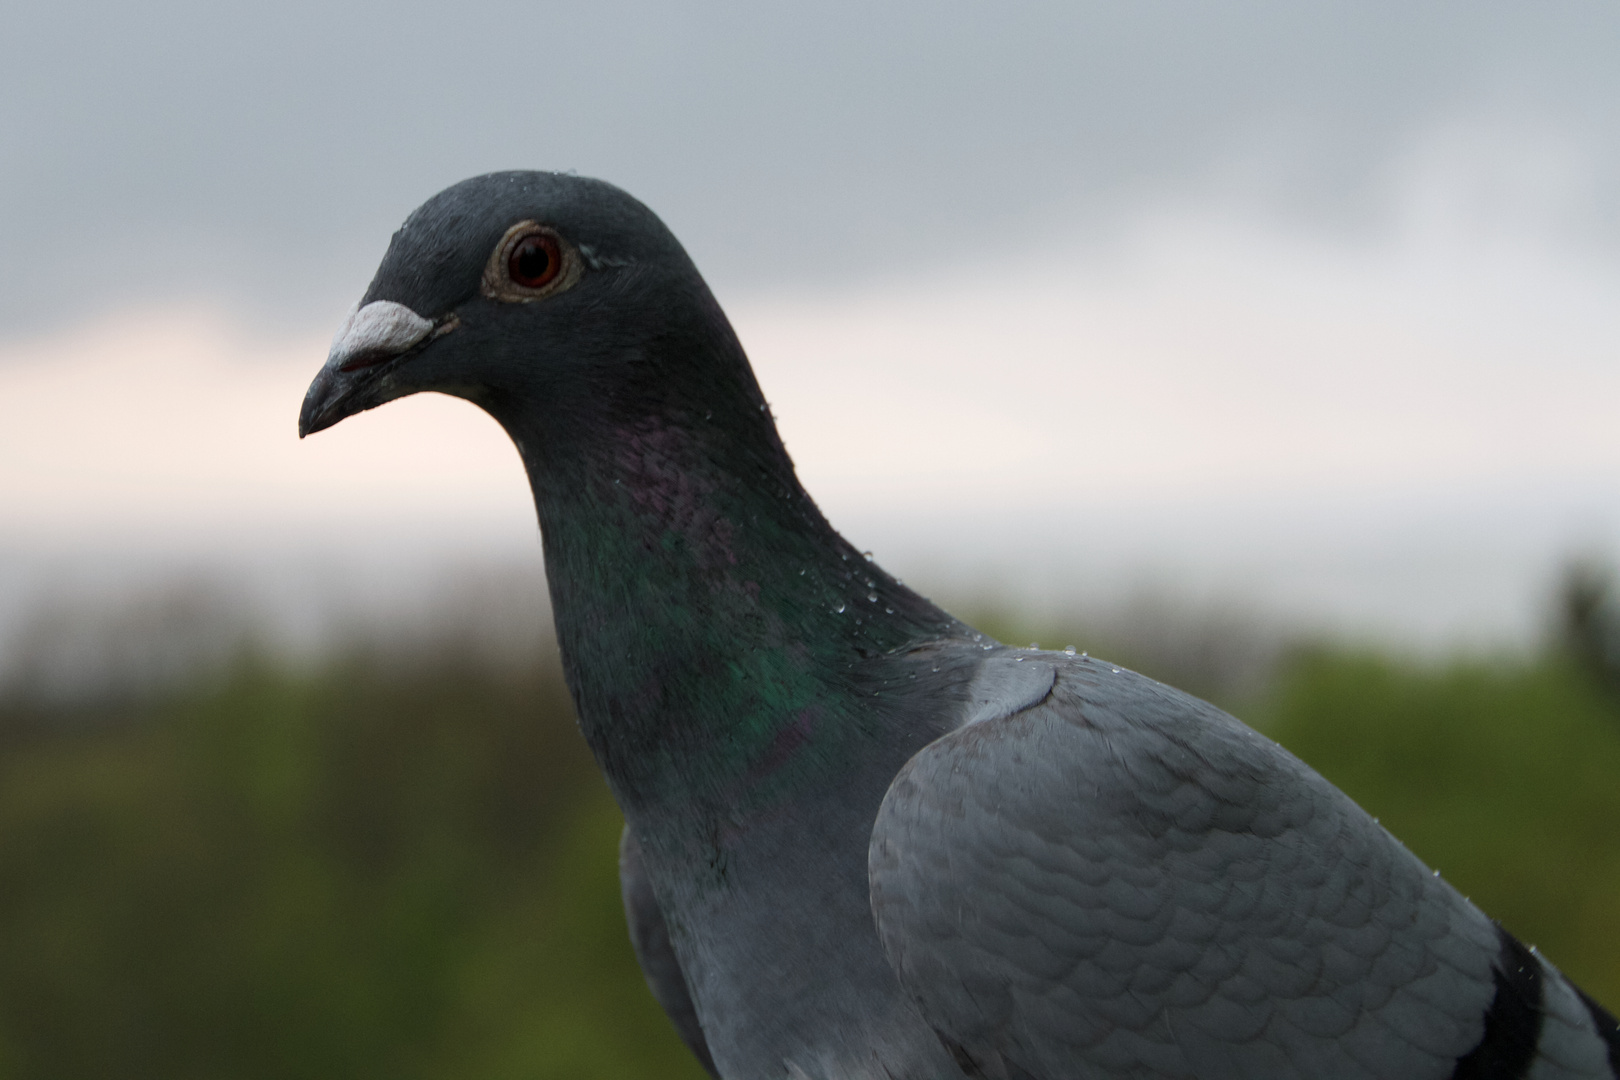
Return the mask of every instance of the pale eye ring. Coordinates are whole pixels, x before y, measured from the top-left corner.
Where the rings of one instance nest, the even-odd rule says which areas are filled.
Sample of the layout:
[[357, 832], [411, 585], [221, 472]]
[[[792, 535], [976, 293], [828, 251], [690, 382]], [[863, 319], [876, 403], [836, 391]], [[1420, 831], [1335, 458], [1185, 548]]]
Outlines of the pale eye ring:
[[481, 283], [482, 292], [491, 298], [508, 302], [532, 302], [565, 290], [576, 283], [582, 271], [582, 261], [576, 249], [555, 230], [532, 220], [525, 220], [510, 227], [496, 245], [486, 266]]

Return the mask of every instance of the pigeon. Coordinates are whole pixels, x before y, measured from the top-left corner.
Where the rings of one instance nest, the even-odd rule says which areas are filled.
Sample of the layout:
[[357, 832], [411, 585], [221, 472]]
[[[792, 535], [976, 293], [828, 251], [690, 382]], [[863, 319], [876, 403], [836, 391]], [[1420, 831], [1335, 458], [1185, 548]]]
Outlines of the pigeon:
[[367, 291], [341, 328], [301, 407], [301, 437], [404, 395], [431, 390], [470, 400], [494, 418], [517, 445], [533, 491], [559, 645], [580, 728], [627, 821], [619, 856], [627, 923], [650, 989], [706, 1069], [729, 1080], [1065, 1080], [1071, 1078], [1435, 1080], [1620, 1077], [1620, 1037], [1614, 1017], [1430, 870], [1351, 800], [1283, 748], [1213, 706], [1094, 656], [1003, 646], [906, 587], [836, 533], [799, 482], [737, 335], [683, 247], [648, 208], [613, 185], [571, 174], [506, 171], [462, 181], [428, 200], [396, 232]]

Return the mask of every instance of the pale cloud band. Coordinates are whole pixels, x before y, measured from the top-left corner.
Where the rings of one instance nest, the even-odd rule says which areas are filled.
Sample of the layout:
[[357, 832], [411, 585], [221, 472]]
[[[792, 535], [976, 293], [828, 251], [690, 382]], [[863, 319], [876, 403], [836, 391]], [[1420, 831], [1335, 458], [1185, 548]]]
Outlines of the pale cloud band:
[[[1155, 573], [1229, 591], [1246, 589], [1299, 609], [1357, 600], [1285, 595], [1304, 586], [1265, 580], [1265, 565], [1303, 580], [1346, 562], [1483, 559], [1499, 593], [1489, 616], [1507, 633], [1524, 633], [1545, 574], [1574, 545], [1614, 539], [1620, 502], [1620, 441], [1613, 438], [1620, 284], [1607, 269], [1521, 235], [1483, 232], [1437, 244], [1426, 226], [1378, 244], [1320, 244], [1237, 219], [1188, 213], [1143, 218], [1105, 258], [1012, 258], [968, 279], [943, 273], [819, 295], [741, 296], [728, 304], [808, 487], [855, 541], [881, 536], [890, 565], [926, 564], [946, 578], [1003, 559], [1030, 574], [1025, 590], [1067, 593], [1095, 585], [1099, 567], [1138, 580]], [[299, 444], [294, 427], [303, 388], [328, 351], [320, 338], [266, 344], [204, 311], [136, 311], [0, 350], [0, 542], [18, 548], [133, 540], [185, 550], [305, 545], [358, 557], [382, 547], [437, 542], [467, 558], [537, 555], [527, 491], [516, 456], [497, 427], [463, 401], [418, 397]], [[1460, 579], [1424, 629], [1442, 634], [1478, 623], [1477, 585]], [[1412, 545], [1410, 529], [1437, 519], [1450, 525]], [[1388, 628], [1411, 613], [1357, 610]]]

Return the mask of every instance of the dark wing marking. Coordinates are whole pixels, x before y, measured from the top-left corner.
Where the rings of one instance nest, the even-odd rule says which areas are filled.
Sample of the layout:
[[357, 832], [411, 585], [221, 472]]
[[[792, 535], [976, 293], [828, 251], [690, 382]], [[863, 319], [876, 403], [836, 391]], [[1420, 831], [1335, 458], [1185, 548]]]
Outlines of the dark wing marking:
[[1485, 1035], [1500, 944], [1494, 925], [1427, 869], [1341, 793], [1278, 746], [1206, 704], [1108, 665], [1077, 659], [1064, 664], [1049, 696], [1018, 714], [967, 725], [921, 750], [896, 777], [876, 821], [870, 854], [873, 906], [882, 941], [902, 983], [937, 1030], [974, 1061], [1050, 1080], [1086, 1073], [1120, 1077], [1445, 1079]]
[[632, 946], [651, 992], [673, 1023], [681, 1038], [711, 1076], [718, 1076], [703, 1032], [699, 1023], [686, 981], [671, 945], [663, 915], [641, 864], [639, 845], [627, 826], [621, 837], [619, 864], [622, 897]]
[[1493, 1080], [1523, 1077], [1537, 1052], [1544, 1015], [1543, 978], [1539, 962], [1518, 940], [1499, 928], [1500, 952], [1493, 970], [1494, 995], [1485, 1017], [1484, 1033], [1475, 1048], [1458, 1060], [1452, 1075], [1453, 1080]]

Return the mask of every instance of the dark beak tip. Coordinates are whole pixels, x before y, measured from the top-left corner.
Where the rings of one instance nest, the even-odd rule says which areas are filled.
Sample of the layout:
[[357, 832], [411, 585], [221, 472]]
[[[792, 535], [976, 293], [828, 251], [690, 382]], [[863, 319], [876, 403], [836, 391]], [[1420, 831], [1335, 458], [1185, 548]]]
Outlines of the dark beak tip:
[[341, 412], [333, 407], [337, 398], [342, 396], [329, 369], [323, 369], [316, 377], [309, 388], [301, 407], [298, 424], [298, 432], [300, 440], [331, 426], [343, 417]]
[[325, 430], [333, 426], [343, 418], [342, 414], [328, 408], [306, 408], [300, 414], [298, 426], [298, 436], [302, 439]]

